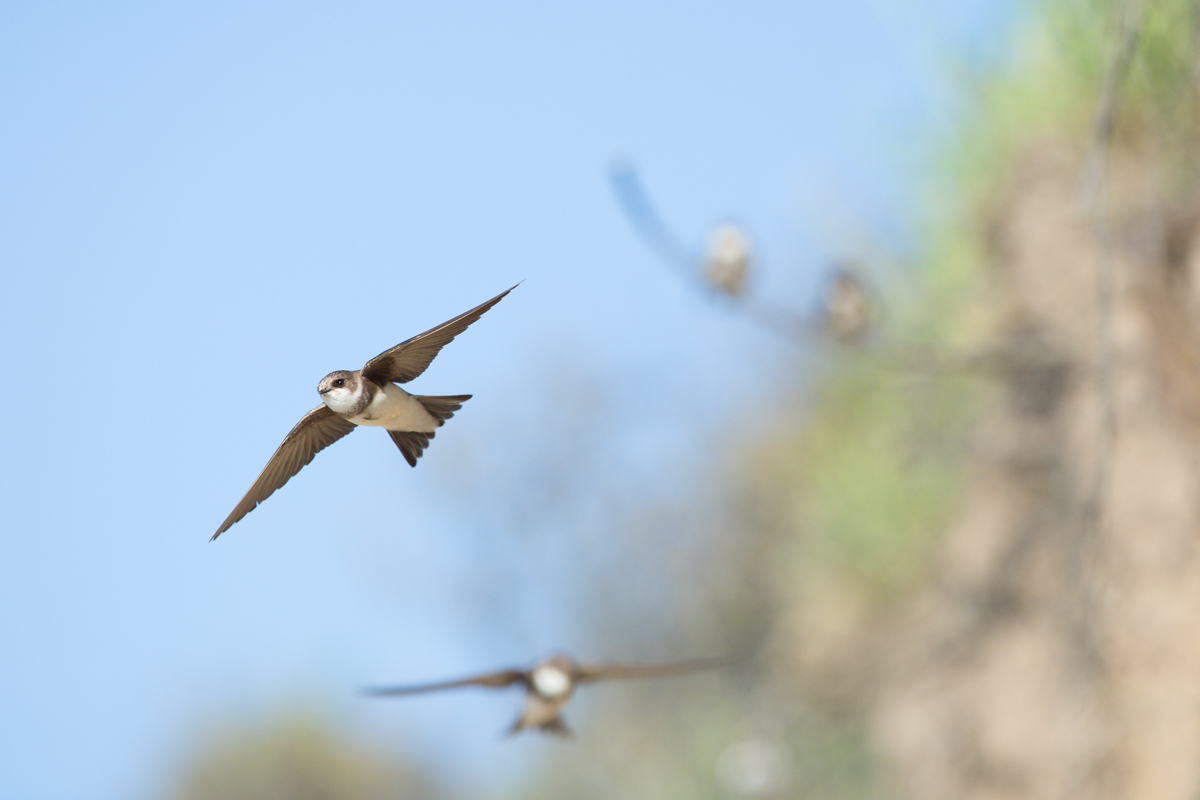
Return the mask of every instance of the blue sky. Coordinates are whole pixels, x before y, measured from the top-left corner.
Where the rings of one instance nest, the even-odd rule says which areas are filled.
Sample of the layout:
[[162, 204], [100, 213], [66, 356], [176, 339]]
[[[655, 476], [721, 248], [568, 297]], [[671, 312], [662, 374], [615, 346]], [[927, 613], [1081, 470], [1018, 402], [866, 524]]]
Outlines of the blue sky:
[[[457, 3], [7, 3], [0, 10], [0, 238], [0, 330], [8, 385], [1, 401], [14, 425], [0, 469], [8, 527], [0, 571], [0, 795], [25, 798], [151, 798], [209, 726], [294, 703], [309, 704], [443, 769], [521, 770], [542, 745], [518, 744], [516, 766], [499, 764], [495, 734], [516, 710], [515, 697], [368, 707], [352, 691], [365, 682], [430, 678], [532, 659], [560, 646], [588, 654], [586, 633], [572, 627], [566, 578], [527, 585], [542, 566], [564, 577], [581, 568], [570, 522], [543, 515], [535, 525], [561, 524], [562, 541], [520, 532], [520, 509], [545, 509], [551, 473], [575, 495], [685, 491], [690, 477], [719, 460], [700, 431], [744, 429], [797, 367], [794, 350], [683, 286], [634, 237], [605, 180], [613, 155], [633, 157], [668, 221], [692, 242], [726, 217], [746, 221], [768, 260], [759, 287], [775, 301], [807, 308], [822, 264], [861, 231], [898, 232], [929, 137], [943, 132], [955, 109], [940, 67], [952, 59], [996, 50], [1009, 12], [991, 0], [823, 3], [554, 3], [531, 0], [488, 7]], [[521, 286], [443, 352], [413, 390], [476, 395], [438, 436], [417, 469], [409, 469], [382, 431], [360, 430], [328, 451], [216, 543], [207, 541], [293, 424], [317, 402], [316, 383], [523, 280]]]

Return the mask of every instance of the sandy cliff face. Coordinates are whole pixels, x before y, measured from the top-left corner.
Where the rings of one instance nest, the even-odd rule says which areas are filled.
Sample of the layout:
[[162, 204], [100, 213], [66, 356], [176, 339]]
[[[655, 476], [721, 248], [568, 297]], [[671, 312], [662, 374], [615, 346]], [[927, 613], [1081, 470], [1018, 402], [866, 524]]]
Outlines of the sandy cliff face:
[[1193, 198], [1172, 197], [1153, 159], [1117, 152], [1108, 161], [1105, 201], [1091, 214], [1079, 197], [1079, 152], [1046, 145], [1027, 149], [991, 213], [992, 300], [1000, 310], [993, 369], [1001, 390], [979, 431], [967, 495], [937, 554], [934, 576], [898, 621], [871, 716], [874, 740], [894, 769], [903, 794], [916, 798], [1195, 798], [1200, 791], [1200, 239], [1195, 232], [1198, 207]]

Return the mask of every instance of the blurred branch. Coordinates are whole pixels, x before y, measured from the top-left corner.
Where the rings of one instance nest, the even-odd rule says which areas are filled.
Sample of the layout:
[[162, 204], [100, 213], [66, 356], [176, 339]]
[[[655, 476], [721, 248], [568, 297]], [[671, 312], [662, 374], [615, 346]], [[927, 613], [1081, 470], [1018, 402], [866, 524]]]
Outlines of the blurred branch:
[[[759, 324], [799, 344], [861, 346], [877, 323], [880, 303], [872, 296], [852, 270], [842, 263], [834, 266], [820, 296], [821, 313], [808, 316], [748, 297], [745, 290], [755, 265], [749, 238], [737, 226], [727, 223], [714, 228], [704, 255], [695, 255], [663, 221], [641, 182], [636, 168], [627, 159], [614, 163], [610, 175], [616, 196], [634, 228], [667, 266], [706, 294], [721, 294], [733, 302], [734, 307]], [[1026, 380], [1031, 376], [1057, 375], [1062, 371], [1061, 356], [1041, 342], [1030, 342], [1028, 336], [1017, 336], [967, 352], [950, 352], [930, 346], [873, 344], [874, 364], [906, 372], [927, 373], [961, 372]]]
[[1119, 103], [1119, 91], [1129, 71], [1140, 35], [1145, 12], [1145, 0], [1131, 0], [1123, 4], [1118, 33], [1109, 57], [1100, 93], [1100, 99], [1093, 122], [1087, 150], [1085, 155], [1080, 186], [1081, 199], [1086, 210], [1094, 214], [1098, 207], [1106, 166], [1107, 152], [1114, 131]]
[[1109, 57], [1084, 163], [1081, 185], [1083, 207], [1090, 221], [1099, 252], [1095, 271], [1096, 315], [1098, 351], [1095, 368], [1096, 382], [1101, 404], [1101, 417], [1097, 440], [1097, 453], [1083, 508], [1086, 530], [1094, 531], [1099, 523], [1108, 477], [1108, 461], [1116, 434], [1116, 412], [1112, 378], [1115, 346], [1113, 339], [1113, 319], [1115, 299], [1115, 280], [1111, 234], [1108, 224], [1104, 192], [1107, 157], [1115, 126], [1119, 105], [1119, 94], [1136, 52], [1145, 12], [1145, 0], [1131, 0], [1122, 5], [1118, 31]]
[[1073, 576], [1079, 591], [1079, 615], [1074, 624], [1079, 644], [1088, 662], [1094, 662], [1098, 651], [1089, 623], [1096, 601], [1084, 577], [1084, 556], [1089, 543], [1099, 534], [1109, 480], [1110, 463], [1117, 433], [1117, 416], [1113, 377], [1115, 354], [1113, 323], [1115, 305], [1116, 281], [1112, 235], [1109, 224], [1105, 190], [1107, 161], [1119, 110], [1120, 91], [1130, 70], [1137, 49], [1145, 13], [1145, 0], [1129, 0], [1120, 6], [1117, 32], [1108, 58], [1085, 156], [1080, 183], [1080, 199], [1091, 228], [1097, 250], [1094, 273], [1097, 352], [1092, 370], [1100, 409], [1100, 417], [1096, 432], [1095, 453], [1080, 512], [1081, 524], [1072, 559]]
[[748, 296], [745, 289], [754, 267], [754, 257], [749, 238], [740, 227], [726, 223], [712, 231], [706, 252], [700, 256], [687, 247], [664, 222], [643, 186], [636, 168], [628, 160], [618, 160], [611, 168], [610, 177], [617, 199], [634, 229], [667, 266], [706, 294], [719, 294], [729, 299], [739, 311], [762, 326], [797, 343], [810, 343], [833, 340], [843, 343], [856, 343], [864, 337], [870, 326], [871, 306], [858, 280], [847, 269], [839, 267], [823, 303], [823, 313], [818, 319]]
[[678, 271], [688, 282], [693, 282], [698, 275], [694, 268], [694, 256], [664, 223], [642, 186], [636, 169], [629, 161], [617, 160], [610, 169], [610, 177], [618, 200], [628, 219], [643, 239], [669, 267]]

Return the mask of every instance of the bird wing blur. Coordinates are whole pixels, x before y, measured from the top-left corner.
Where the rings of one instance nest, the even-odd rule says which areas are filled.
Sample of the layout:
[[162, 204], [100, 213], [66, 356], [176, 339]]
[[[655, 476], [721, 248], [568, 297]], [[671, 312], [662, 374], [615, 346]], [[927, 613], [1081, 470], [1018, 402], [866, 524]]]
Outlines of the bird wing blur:
[[724, 665], [723, 661], [716, 659], [707, 659], [669, 664], [642, 666], [612, 665], [577, 665], [573, 678], [580, 683], [602, 680], [665, 676], [675, 675], [714, 668]]
[[250, 489], [212, 537], [216, 538], [281, 487], [304, 466], [311, 462], [317, 453], [351, 432], [357, 426], [334, 412], [323, 404], [308, 412], [284, 439]]
[[377, 687], [364, 690], [366, 694], [382, 696], [391, 695], [405, 695], [474, 685], [493, 688], [505, 687], [518, 683], [527, 684], [528, 678], [525, 672], [518, 670], [506, 670], [450, 681], [395, 687]]
[[413, 380], [425, 371], [440, 350], [510, 292], [515, 286], [486, 302], [448, 321], [391, 348], [368, 361], [361, 370], [363, 376], [381, 385], [388, 382], [403, 383]]

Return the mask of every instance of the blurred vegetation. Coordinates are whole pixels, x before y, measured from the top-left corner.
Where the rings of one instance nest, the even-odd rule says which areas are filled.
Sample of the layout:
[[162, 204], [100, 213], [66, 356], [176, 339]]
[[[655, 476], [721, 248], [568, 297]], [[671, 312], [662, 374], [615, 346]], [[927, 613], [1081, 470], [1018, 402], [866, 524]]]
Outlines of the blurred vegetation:
[[167, 796], [175, 800], [430, 800], [436, 796], [429, 783], [412, 770], [399, 764], [397, 758], [365, 747], [344, 737], [315, 715], [289, 714], [264, 727], [240, 726], [216, 731], [193, 755], [176, 788]]
[[[829, 348], [800, 393], [781, 375], [786, 399], [748, 440], [714, 441], [737, 455], [697, 487], [692, 501], [630, 511], [614, 522], [628, 555], [600, 566], [584, 587], [596, 653], [701, 655], [734, 652], [744, 659], [723, 675], [598, 688], [583, 710], [587, 727], [574, 743], [559, 744], [524, 786], [496, 791], [512, 798], [881, 798], [895, 794], [871, 744], [867, 720], [881, 656], [896, 646], [896, 614], [926, 587], [943, 532], [959, 506], [972, 469], [973, 443], [982, 421], [999, 400], [993, 373], [970, 358], [988, 352], [994, 334], [1013, 322], [989, 289], [992, 215], [1020, 153], [1048, 140], [1084, 153], [1096, 143], [1095, 119], [1121, 33], [1123, 5], [1084, 0], [1060, 0], [1029, 9], [1014, 34], [1010, 58], [984, 75], [964, 81], [963, 118], [952, 139], [938, 147], [914, 222], [922, 245], [911, 266], [920, 290], [907, 297], [885, 296], [885, 325], [864, 348]], [[208, 746], [174, 795], [177, 799], [427, 797], [428, 788], [375, 756], [346, 748], [310, 721], [294, 721], [272, 732], [236, 735]], [[1198, 138], [1195, 2], [1164, 0], [1144, 4], [1139, 43], [1125, 80], [1117, 88], [1116, 139], [1125, 147], [1153, 151], [1159, 167], [1180, 192], [1196, 188]]]

